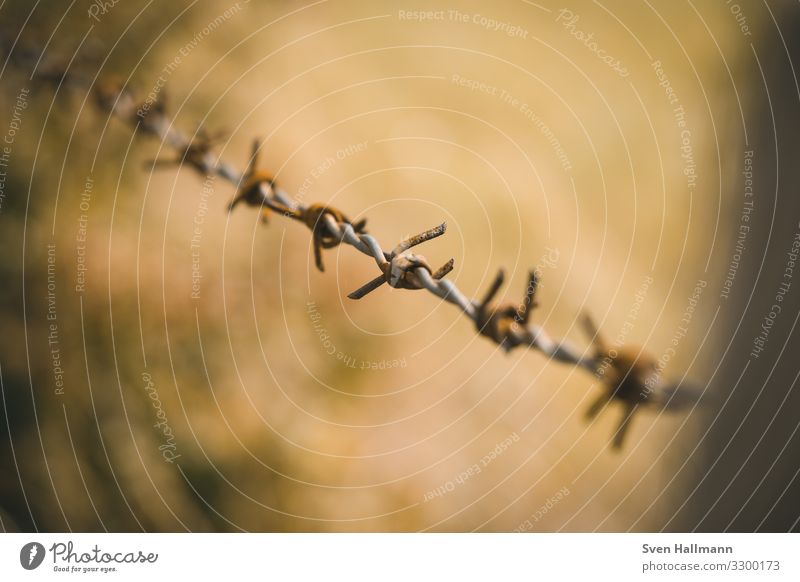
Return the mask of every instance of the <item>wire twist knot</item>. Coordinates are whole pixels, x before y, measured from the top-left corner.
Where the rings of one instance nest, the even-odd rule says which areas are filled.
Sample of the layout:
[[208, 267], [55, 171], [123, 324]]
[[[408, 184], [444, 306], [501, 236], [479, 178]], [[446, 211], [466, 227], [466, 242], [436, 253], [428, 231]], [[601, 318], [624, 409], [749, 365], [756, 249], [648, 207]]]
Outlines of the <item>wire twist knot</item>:
[[435, 272], [433, 270], [424, 256], [408, 252], [411, 248], [424, 242], [443, 235], [446, 230], [446, 222], [438, 226], [401, 241], [386, 258], [378, 263], [383, 273], [347, 296], [352, 299], [359, 299], [386, 283], [392, 287], [413, 290], [429, 288], [421, 271], [425, 272], [435, 280], [440, 280], [453, 269], [454, 262], [452, 258]]
[[496, 304], [492, 301], [505, 280], [505, 272], [501, 269], [481, 302], [476, 305], [475, 325], [478, 332], [483, 335], [492, 339], [507, 352], [520, 345], [530, 346], [535, 340], [532, 333], [527, 327], [531, 312], [538, 304], [534, 299], [539, 279], [534, 271], [529, 272], [529, 280], [524, 299], [521, 304], [506, 303]]

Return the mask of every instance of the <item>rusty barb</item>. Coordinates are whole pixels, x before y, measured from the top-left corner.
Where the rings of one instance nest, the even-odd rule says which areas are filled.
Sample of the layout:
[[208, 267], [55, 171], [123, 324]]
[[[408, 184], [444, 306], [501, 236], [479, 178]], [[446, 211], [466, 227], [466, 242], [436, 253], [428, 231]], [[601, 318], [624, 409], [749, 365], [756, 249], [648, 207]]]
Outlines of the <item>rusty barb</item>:
[[501, 268], [484, 297], [483, 301], [477, 304], [476, 311], [475, 325], [479, 333], [492, 339], [507, 352], [520, 345], [530, 345], [534, 338], [527, 326], [531, 312], [536, 305], [534, 298], [538, 281], [535, 272], [531, 271], [524, 301], [520, 304], [505, 303], [498, 305], [494, 304], [493, 300], [504, 282], [505, 274]]
[[40, 64], [33, 54], [12, 50], [10, 58], [25, 67], [39, 68], [35, 76], [47, 84], [89, 90], [100, 109], [130, 125], [135, 132], [155, 136], [175, 156], [154, 161], [153, 166], [188, 166], [204, 176], [219, 176], [236, 187], [236, 194], [228, 206], [229, 212], [241, 204], [259, 208], [263, 222], [272, 212], [303, 222], [312, 232], [316, 267], [323, 272], [322, 251], [345, 243], [373, 259], [381, 273], [348, 296], [359, 300], [386, 283], [395, 289], [425, 290], [456, 306], [473, 321], [479, 334], [490, 339], [507, 352], [519, 347], [537, 350], [556, 361], [569, 363], [587, 370], [601, 378], [605, 390], [588, 410], [587, 417], [593, 418], [613, 400], [625, 404], [625, 413], [613, 441], [616, 448], [621, 446], [633, 415], [639, 407], [647, 405], [672, 410], [685, 408], [697, 402], [698, 391], [676, 386], [660, 386], [655, 360], [640, 351], [628, 348], [615, 351], [604, 342], [590, 318], [584, 316], [583, 323], [595, 347], [594, 353], [587, 356], [563, 340], [553, 341], [542, 328], [530, 322], [538, 283], [537, 275], [531, 271], [522, 303], [494, 303], [495, 298], [504, 282], [504, 272], [500, 270], [482, 300], [470, 300], [446, 277], [455, 267], [452, 258], [434, 272], [425, 256], [412, 253], [411, 248], [444, 235], [445, 223], [403, 240], [390, 252], [384, 251], [376, 239], [366, 232], [366, 218], [354, 222], [338, 209], [322, 204], [304, 205], [296, 201], [278, 186], [273, 176], [258, 168], [261, 143], [255, 140], [244, 174], [220, 160], [214, 153], [214, 148], [225, 136], [219, 132], [210, 132], [201, 127], [190, 137], [175, 128], [167, 110], [164, 90], [142, 102], [121, 79], [98, 83], [69, 71], [69, 66]]
[[[314, 246], [315, 263], [319, 271], [324, 272], [324, 265], [322, 259], [322, 249], [328, 249], [336, 247], [342, 242], [353, 244], [353, 239], [358, 241], [369, 249], [381, 249], [376, 241], [365, 232], [366, 218], [354, 223], [338, 209], [325, 205], [317, 203], [307, 206], [296, 205], [292, 207], [288, 206], [279, 200], [271, 198], [266, 190], [262, 189], [265, 205], [287, 217], [297, 220], [303, 223], [311, 230]], [[374, 254], [371, 250], [368, 254]], [[380, 255], [384, 256], [381, 250]]]
[[586, 420], [592, 420], [612, 402], [619, 402], [624, 406], [624, 412], [613, 438], [612, 446], [617, 449], [622, 447], [632, 419], [638, 410], [645, 407], [661, 410], [676, 411], [695, 406], [702, 396], [702, 391], [690, 385], [663, 384], [656, 358], [633, 346], [623, 346], [617, 350], [608, 344], [589, 315], [585, 313], [581, 319], [583, 327], [593, 344], [595, 353], [593, 360], [596, 364], [595, 373], [603, 385], [603, 390], [586, 411]]
[[519, 346], [536, 349], [557, 361], [571, 363], [593, 372], [597, 366], [594, 358], [584, 358], [578, 350], [565, 341], [554, 342], [541, 327], [530, 323], [530, 317], [533, 310], [538, 304], [535, 300], [535, 295], [538, 284], [538, 278], [535, 271], [530, 271], [524, 298], [521, 304], [508, 303], [495, 304], [494, 299], [504, 282], [505, 274], [501, 268], [481, 302], [474, 302], [475, 310], [474, 322], [478, 333], [491, 339], [507, 352]]
[[257, 138], [253, 143], [251, 156], [235, 197], [228, 205], [229, 213], [241, 202], [252, 207], [259, 207], [261, 211], [261, 218], [264, 223], [268, 222], [268, 218], [270, 211], [267, 202], [274, 194], [275, 183], [272, 175], [258, 169], [258, 163], [261, 144]]

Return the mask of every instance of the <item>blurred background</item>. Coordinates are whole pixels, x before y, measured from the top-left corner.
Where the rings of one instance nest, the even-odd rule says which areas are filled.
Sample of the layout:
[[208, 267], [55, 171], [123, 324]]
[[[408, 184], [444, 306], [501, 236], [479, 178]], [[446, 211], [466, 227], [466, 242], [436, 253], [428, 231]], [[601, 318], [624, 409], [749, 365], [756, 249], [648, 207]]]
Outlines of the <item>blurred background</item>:
[[[798, 528], [800, 458], [795, 327], [800, 289], [791, 252], [800, 227], [797, 125], [800, 91], [793, 64], [800, 55], [800, 10], [795, 2], [731, 3], [526, 2], [227, 2], [9, 2], [0, 5], [2, 56], [0, 100], [0, 192], [2, 379], [0, 521], [4, 531], [629, 531], [687, 530], [784, 531]], [[706, 389], [705, 405], [679, 414], [640, 413], [621, 451], [609, 447], [623, 409], [612, 406], [591, 424], [584, 413], [602, 388], [591, 375], [528, 350], [504, 354], [452, 306], [426, 293], [382, 288], [357, 302], [346, 295], [377, 274], [373, 262], [347, 247], [325, 251], [326, 272], [316, 271], [307, 228], [274, 215], [265, 227], [254, 208], [225, 212], [235, 188], [186, 168], [154, 169], [151, 160], [176, 154], [95, 106], [91, 87], [112, 79], [130, 88], [141, 103], [155, 94], [183, 132], [226, 130], [214, 153], [243, 171], [254, 137], [264, 140], [260, 165], [301, 202], [333, 204], [354, 219], [363, 218], [384, 247], [447, 220], [448, 234], [419, 248], [435, 267], [454, 256], [452, 279], [469, 297], [481, 296], [500, 267], [507, 272], [506, 299], [520, 300], [532, 267], [542, 274], [534, 322], [585, 351], [592, 347], [578, 319], [589, 312], [612, 343], [642, 346], [664, 365], [664, 376]]]

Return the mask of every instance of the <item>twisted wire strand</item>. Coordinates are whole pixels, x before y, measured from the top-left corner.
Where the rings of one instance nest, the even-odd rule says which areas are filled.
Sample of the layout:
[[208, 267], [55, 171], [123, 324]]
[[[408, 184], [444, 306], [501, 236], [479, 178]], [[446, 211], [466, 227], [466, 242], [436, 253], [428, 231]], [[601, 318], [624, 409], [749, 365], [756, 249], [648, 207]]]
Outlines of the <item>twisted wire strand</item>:
[[523, 305], [516, 306], [508, 304], [495, 305], [492, 301], [503, 281], [502, 270], [482, 300], [468, 299], [452, 281], [444, 278], [453, 268], [453, 258], [434, 272], [423, 256], [410, 253], [411, 247], [444, 234], [445, 224], [402, 241], [390, 252], [383, 249], [377, 239], [364, 230], [366, 219], [353, 224], [338, 210], [318, 204], [306, 206], [278, 186], [270, 175], [258, 171], [257, 162], [260, 145], [256, 142], [246, 170], [242, 172], [214, 154], [214, 146], [219, 137], [209, 134], [201, 126], [191, 138], [175, 127], [163, 100], [146, 101], [138, 104], [134, 92], [124, 83], [115, 80], [97, 83], [56, 63], [40, 65], [32, 51], [10, 51], [0, 30], [0, 43], [12, 62], [23, 68], [31, 67], [34, 71], [30, 79], [62, 89], [82, 88], [89, 93], [98, 107], [132, 127], [135, 132], [159, 138], [176, 156], [171, 159], [154, 161], [153, 166], [189, 166], [203, 176], [217, 176], [233, 185], [238, 193], [228, 207], [229, 211], [241, 201], [260, 208], [263, 221], [272, 212], [304, 222], [313, 232], [317, 268], [323, 271], [322, 250], [345, 243], [374, 260], [381, 274], [348, 296], [353, 299], [359, 299], [386, 283], [395, 288], [423, 289], [460, 309], [474, 324], [478, 333], [492, 340], [507, 352], [517, 347], [536, 350], [556, 361], [574, 365], [601, 379], [604, 391], [586, 413], [589, 420], [613, 400], [625, 404], [625, 414], [614, 437], [613, 447], [620, 448], [634, 411], [644, 405], [666, 410], [682, 410], [694, 405], [702, 395], [698, 389], [675, 384], [664, 386], [653, 373], [654, 362], [650, 355], [623, 350], [613, 354], [605, 349], [601, 336], [586, 314], [584, 326], [596, 349], [583, 352], [567, 341], [550, 337], [543, 327], [529, 322], [530, 313], [536, 304], [533, 300], [537, 281], [533, 272]]
[[[179, 166], [188, 165], [202, 174], [215, 175], [240, 188], [246, 175], [214, 155], [210, 144], [196, 143], [202, 137], [191, 139], [175, 127], [163, 107], [153, 104], [145, 109], [136, 106], [136, 102], [129, 89], [101, 84], [94, 89], [97, 103], [116, 117], [129, 123], [137, 131], [157, 137], [177, 152], [181, 157], [173, 161]], [[366, 233], [357, 233], [351, 223], [336, 220], [329, 212], [320, 216], [325, 229], [338, 241], [346, 244], [372, 258], [380, 269], [384, 270], [392, 258], [407, 252], [409, 248], [421, 242], [412, 237], [401, 243], [391, 253], [384, 250], [375, 237]], [[557, 361], [578, 366], [594, 374], [597, 367], [595, 357], [584, 357], [578, 349], [566, 341], [552, 339], [541, 326], [530, 324], [516, 331], [522, 340], [516, 344], [534, 349]], [[476, 301], [466, 297], [451, 280], [436, 277], [425, 267], [417, 267], [412, 270], [422, 288], [459, 308], [473, 322], [477, 321]], [[291, 213], [302, 216], [309, 207], [295, 200], [282, 189], [271, 183], [262, 182], [259, 186], [263, 205], [284, 216]], [[193, 146], [197, 147], [199, 155], [194, 157]], [[502, 343], [502, 338], [493, 338], [498, 344]]]

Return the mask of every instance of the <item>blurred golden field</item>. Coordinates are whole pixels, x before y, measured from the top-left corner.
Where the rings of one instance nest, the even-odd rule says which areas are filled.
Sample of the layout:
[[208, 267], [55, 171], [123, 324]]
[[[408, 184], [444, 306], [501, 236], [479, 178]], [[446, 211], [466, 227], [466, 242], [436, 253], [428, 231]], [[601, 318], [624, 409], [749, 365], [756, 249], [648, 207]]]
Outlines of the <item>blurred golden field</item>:
[[[225, 210], [236, 189], [218, 178], [205, 180], [190, 169], [153, 169], [150, 160], [175, 154], [94, 106], [89, 90], [31, 81], [31, 71], [9, 61], [2, 73], [0, 133], [22, 88], [31, 89], [13, 145], [2, 208], [2, 388], [6, 421], [0, 513], [4, 530], [83, 531], [606, 531], [692, 529], [704, 512], [688, 515], [684, 500], [709, 469], [699, 450], [717, 413], [639, 414], [621, 452], [608, 447], [622, 411], [613, 406], [591, 424], [583, 416], [600, 387], [591, 375], [524, 349], [504, 354], [452, 306], [427, 293], [381, 288], [358, 302], [346, 295], [377, 274], [371, 260], [344, 246], [325, 252], [325, 273], [316, 271], [308, 229], [274, 214], [265, 227], [254, 209]], [[756, 177], [767, 180], [770, 141], [745, 121], [763, 110], [765, 80], [780, 48], [773, 19], [796, 22], [796, 4], [743, 5], [748, 35], [726, 3], [500, 3], [288, 2], [149, 2], [123, 0], [90, 17], [88, 1], [71, 9], [54, 1], [35, 8], [20, 0], [1, 7], [3, 38], [45, 53], [42, 63], [73, 59], [71, 70], [93, 80], [119, 78], [143, 100], [154, 91], [183, 131], [226, 129], [216, 153], [243, 170], [254, 138], [263, 139], [261, 166], [300, 201], [331, 204], [367, 225], [384, 247], [447, 220], [448, 234], [419, 248], [436, 267], [454, 256], [452, 279], [471, 298], [481, 295], [501, 266], [507, 271], [506, 298], [521, 298], [530, 268], [543, 267], [534, 322], [585, 351], [591, 347], [578, 318], [590, 312], [607, 335], [667, 359], [666, 376], [690, 379], [723, 401], [731, 388], [716, 375], [728, 351], [733, 326], [751, 289], [743, 263], [729, 301], [720, 298], [740, 222], [744, 152], [755, 148]], [[700, 282], [705, 285], [687, 321], [688, 300]], [[53, 347], [63, 374], [63, 391], [55, 385]], [[576, 31], [620, 64], [616, 71]]]

